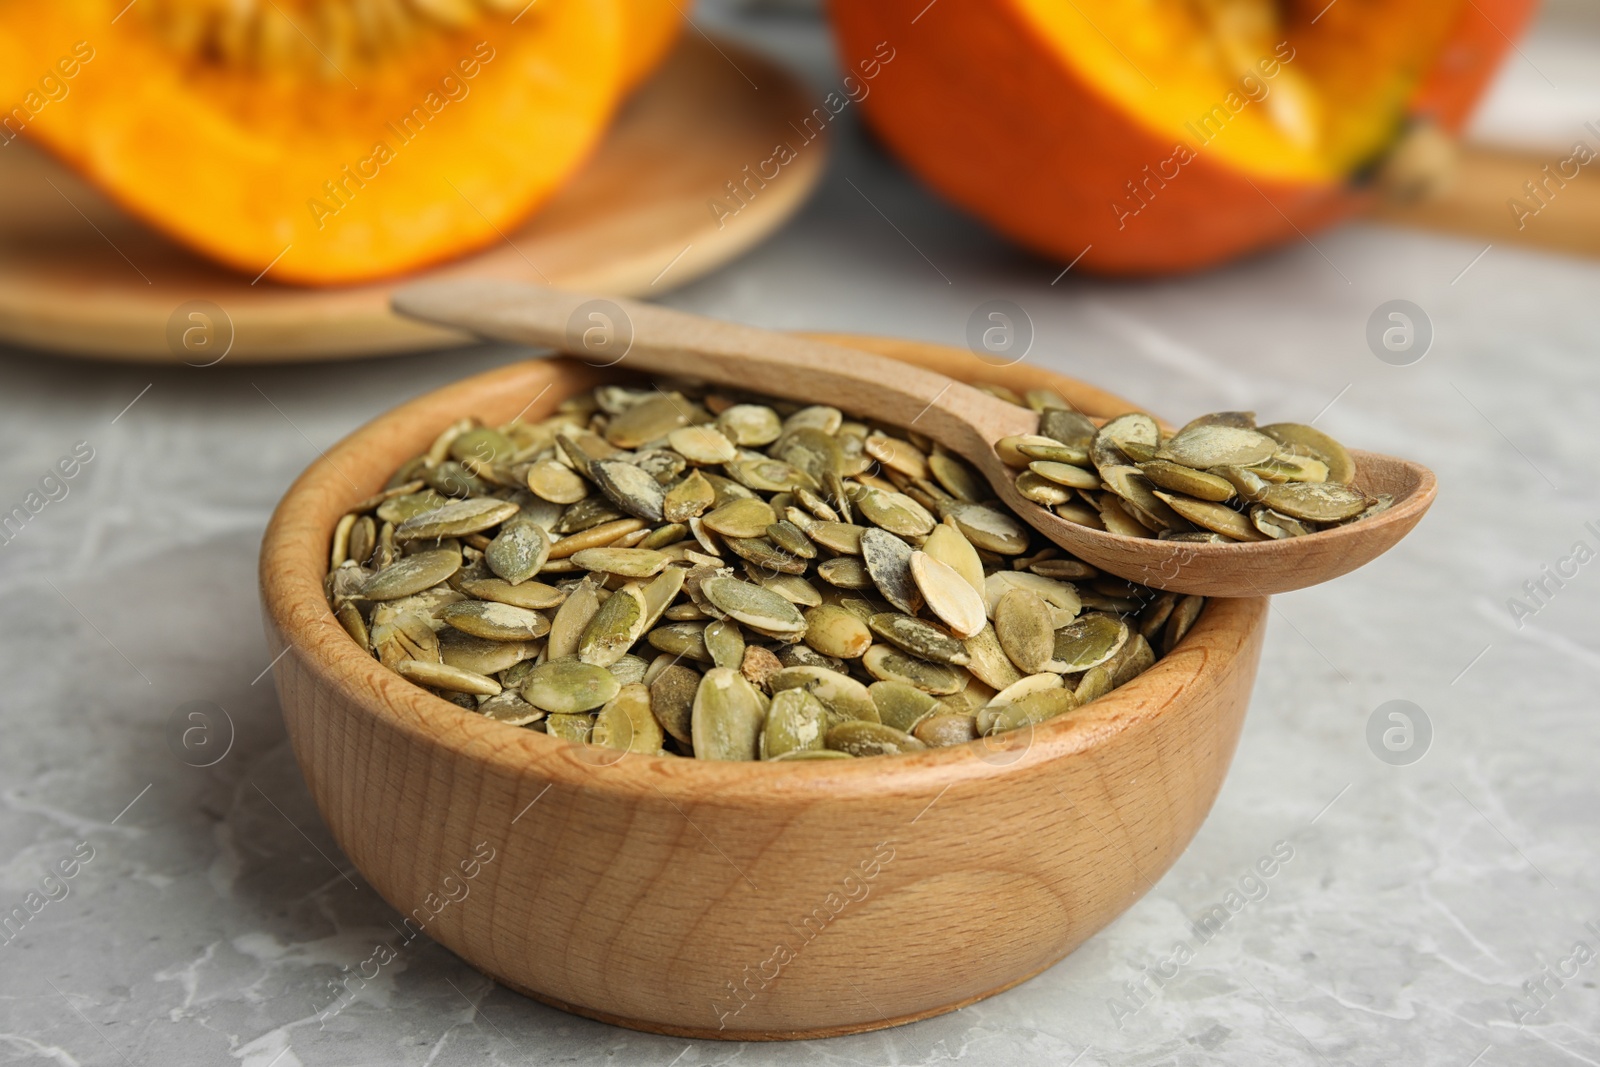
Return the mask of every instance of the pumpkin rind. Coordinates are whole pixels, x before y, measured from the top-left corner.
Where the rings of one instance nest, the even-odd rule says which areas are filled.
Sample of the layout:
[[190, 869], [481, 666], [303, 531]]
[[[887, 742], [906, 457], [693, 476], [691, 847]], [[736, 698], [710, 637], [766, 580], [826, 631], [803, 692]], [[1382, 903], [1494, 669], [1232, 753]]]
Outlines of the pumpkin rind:
[[[1032, 0], [942, 0], [930, 9], [925, 0], [829, 0], [835, 32], [846, 68], [882, 59], [886, 43], [894, 54], [862, 103], [867, 119], [894, 154], [937, 191], [1027, 247], [1080, 269], [1123, 275], [1161, 274], [1208, 266], [1314, 232], [1364, 206], [1371, 194], [1363, 176], [1381, 139], [1364, 155], [1350, 150], [1294, 166], [1287, 152], [1242, 159], [1195, 137], [1181, 122], [1159, 123], [1129, 107], [1111, 81], [1142, 90], [1143, 71], [1087, 72], [1041, 27], [1038, 12], [1052, 7]], [[1366, 119], [1379, 139], [1397, 136], [1405, 115], [1424, 116], [1456, 130], [1509, 46], [1489, 22], [1516, 33], [1532, 10], [1532, 0], [1472, 0], [1441, 12], [1430, 0], [1414, 0], [1411, 6], [1428, 22], [1428, 36], [1416, 53], [1428, 63], [1421, 71], [1395, 70], [1386, 113], [1374, 102]], [[1093, 19], [1106, 25], [1115, 7], [1094, 6]], [[1089, 19], [1076, 4], [1057, 9]], [[1170, 85], [1160, 71], [1150, 85]]]

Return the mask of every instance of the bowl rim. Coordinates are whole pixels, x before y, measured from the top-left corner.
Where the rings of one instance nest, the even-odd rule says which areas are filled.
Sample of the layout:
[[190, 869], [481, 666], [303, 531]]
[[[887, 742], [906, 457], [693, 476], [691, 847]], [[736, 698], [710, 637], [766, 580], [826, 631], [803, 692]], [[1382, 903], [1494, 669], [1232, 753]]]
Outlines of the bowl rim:
[[[1141, 675], [1069, 716], [998, 736], [986, 758], [982, 740], [883, 759], [799, 761], [781, 767], [633, 753], [580, 744], [486, 719], [438, 697], [394, 673], [357, 646], [327, 608], [323, 587], [334, 524], [349, 506], [376, 491], [404, 459], [421, 451], [453, 419], [501, 406], [515, 413], [514, 401], [544, 385], [524, 410], [542, 416], [567, 397], [620, 376], [559, 356], [521, 360], [432, 389], [376, 416], [326, 450], [301, 473], [281, 499], [264, 532], [260, 557], [260, 593], [280, 687], [292, 660], [382, 725], [441, 752], [476, 761], [509, 778], [567, 785], [626, 797], [656, 792], [669, 801], [714, 795], [756, 806], [785, 804], [798, 795], [920, 794], [966, 781], [991, 779], [1090, 752], [1117, 734], [1149, 723], [1181, 699], [1205, 690], [1266, 622], [1268, 598], [1211, 598], [1183, 641]], [[1003, 369], [1055, 387], [1089, 414], [1114, 414], [1138, 408], [1113, 394], [1041, 367]], [[905, 359], [913, 343], [856, 336], [857, 345]], [[917, 342], [913, 348], [950, 360], [970, 358], [966, 351]], [[986, 366], [983, 378], [999, 380], [1003, 370]], [[422, 444], [398, 449], [393, 441]], [[556, 388], [565, 376], [572, 387]]]

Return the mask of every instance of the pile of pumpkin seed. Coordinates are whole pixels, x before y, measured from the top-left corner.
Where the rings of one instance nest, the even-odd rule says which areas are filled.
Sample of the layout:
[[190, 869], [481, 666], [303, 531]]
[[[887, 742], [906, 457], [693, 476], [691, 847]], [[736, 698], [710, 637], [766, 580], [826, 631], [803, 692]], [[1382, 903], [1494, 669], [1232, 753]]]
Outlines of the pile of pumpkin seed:
[[[1039, 538], [1001, 505], [973, 469], [916, 433], [852, 420], [839, 411], [665, 381], [653, 386], [606, 385], [564, 403], [547, 418], [492, 427], [464, 418], [397, 470], [383, 491], [351, 508], [335, 529], [325, 593], [336, 618], [352, 638], [387, 667], [448, 701], [493, 719], [570, 740], [631, 751], [724, 760], [840, 759], [960, 744], [1064, 715], [1134, 678], [1185, 637], [1204, 598], [1157, 592], [1102, 573]], [[1050, 411], [1066, 408], [1054, 393], [1030, 393], [1026, 400]]]
[[1367, 517], [1393, 505], [1389, 494], [1370, 497], [1352, 485], [1357, 467], [1348, 451], [1330, 436], [1306, 424], [1280, 423], [1257, 427], [1253, 412], [1221, 412], [1198, 417], [1170, 436], [1163, 435], [1155, 419], [1143, 413], [1125, 413], [1098, 426], [1082, 413], [1062, 407], [1042, 410], [1038, 434], [1003, 438], [995, 447], [1004, 463], [1020, 470], [1015, 482], [1018, 493], [1072, 522], [1124, 535], [1187, 542], [1227, 543], [1298, 537]]

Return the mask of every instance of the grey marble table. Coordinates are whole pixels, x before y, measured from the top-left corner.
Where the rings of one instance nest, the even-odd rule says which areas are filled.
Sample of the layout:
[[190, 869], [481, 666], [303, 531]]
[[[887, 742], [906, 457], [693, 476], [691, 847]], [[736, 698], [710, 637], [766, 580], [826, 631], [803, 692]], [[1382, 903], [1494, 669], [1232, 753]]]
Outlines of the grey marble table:
[[[1317, 422], [1347, 441], [1429, 462], [1444, 487], [1429, 519], [1391, 555], [1334, 584], [1277, 598], [1257, 689], [1230, 777], [1194, 845], [1141, 901], [1067, 960], [1021, 987], [958, 1012], [887, 1032], [789, 1045], [741, 1046], [644, 1035], [569, 1016], [497, 988], [439, 946], [419, 941], [339, 1015], [319, 1026], [331, 981], [392, 935], [396, 916], [347, 864], [318, 818], [284, 739], [258, 618], [254, 555], [273, 502], [322, 447], [397, 401], [513, 356], [493, 348], [299, 368], [142, 369], [0, 352], [0, 511], [22, 502], [63, 459], [74, 472], [0, 553], [0, 913], [24, 905], [54, 871], [29, 920], [0, 946], [0, 1061], [59, 1065], [234, 1064], [244, 1067], [570, 1063], [692, 1067], [733, 1061], [784, 1064], [1438, 1064], [1443, 1066], [1600, 1063], [1600, 834], [1595, 695], [1600, 675], [1600, 496], [1594, 475], [1600, 423], [1595, 264], [1360, 224], [1206, 276], [1140, 285], [1096, 281], [1020, 254], [928, 197], [875, 150], [847, 115], [831, 175], [810, 208], [773, 240], [723, 272], [664, 296], [673, 305], [762, 325], [890, 332], [960, 345], [974, 307], [996, 297], [1024, 307], [1037, 330], [1029, 360], [1096, 381], [1178, 419], [1225, 407]], [[704, 14], [806, 68], [823, 92], [834, 77], [821, 31], [789, 15], [736, 16], [713, 7]], [[192, 700], [225, 708], [235, 730], [230, 751], [209, 769], [180, 764], [168, 746], [174, 715]], [[1434, 332], [1426, 357], [1399, 367], [1377, 359], [1365, 340], [1370, 317], [1390, 300], [1413, 301]], [[1381, 713], [1398, 753], [1368, 738], [1374, 712], [1392, 700], [1411, 701], [1412, 735]], [[1202, 942], [1193, 925], [1221, 903], [1227, 920]], [[1250, 873], [1273, 850], [1291, 855], [1268, 880]]]

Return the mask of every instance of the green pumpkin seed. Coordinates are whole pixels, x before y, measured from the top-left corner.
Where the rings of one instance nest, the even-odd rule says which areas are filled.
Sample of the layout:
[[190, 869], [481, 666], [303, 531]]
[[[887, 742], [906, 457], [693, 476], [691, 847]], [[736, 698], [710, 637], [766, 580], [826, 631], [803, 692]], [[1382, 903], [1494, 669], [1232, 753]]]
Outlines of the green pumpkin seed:
[[1042, 598], [1032, 591], [1013, 587], [1000, 597], [994, 607], [994, 631], [1002, 649], [1014, 665], [1025, 674], [1038, 674], [1053, 657], [1055, 636], [1048, 607]]
[[819, 483], [812, 475], [783, 461], [763, 458], [742, 460], [729, 464], [725, 468], [736, 481], [748, 489], [773, 493], [791, 491], [803, 487], [814, 490], [819, 489]]
[[987, 485], [980, 476], [962, 461], [944, 452], [935, 451], [927, 459], [929, 471], [940, 486], [960, 502], [979, 503], [991, 495]]
[[1308, 535], [1316, 531], [1317, 527], [1313, 524], [1307, 524], [1283, 514], [1263, 505], [1257, 505], [1250, 510], [1249, 517], [1252, 525], [1261, 533], [1270, 538], [1277, 539]]
[[499, 641], [525, 641], [543, 637], [550, 632], [551, 622], [540, 613], [495, 602], [481, 601], [463, 601], [448, 605], [439, 611], [438, 616], [455, 629], [475, 637]]
[[400, 524], [417, 515], [436, 510], [450, 502], [450, 498], [438, 493], [431, 489], [425, 489], [420, 492], [393, 497], [383, 502], [377, 507], [376, 514], [379, 519], [389, 523]]
[[714, 465], [726, 463], [736, 458], [739, 453], [734, 443], [714, 427], [705, 426], [675, 428], [666, 438], [670, 447], [692, 463], [707, 465]]
[[960, 691], [966, 684], [965, 672], [956, 667], [931, 662], [911, 656], [894, 646], [886, 644], [877, 644], [868, 650], [861, 662], [868, 674], [879, 681], [898, 681], [935, 695], [951, 694]]
[[603, 667], [582, 662], [575, 657], [562, 657], [537, 665], [530, 671], [522, 687], [522, 696], [530, 703], [552, 714], [576, 714], [601, 707], [617, 695], [621, 687], [613, 675]]
[[[1047, 436], [1034, 434], [1006, 436], [999, 439], [994, 446], [997, 455], [1006, 466], [1014, 468], [1025, 468], [1032, 459], [1041, 458], [1059, 458], [1052, 455], [1042, 457], [1026, 453], [1023, 449], [1038, 449], [1048, 451], [1069, 447]], [[979, 497], [979, 503], [990, 495], [986, 493]]]
[[1080, 705], [1073, 691], [1063, 688], [1053, 688], [1029, 694], [997, 710], [990, 716], [980, 713], [977, 719], [978, 725], [983, 725], [987, 719], [987, 729], [983, 732], [989, 736], [1040, 723], [1075, 710]]
[[826, 743], [828, 748], [857, 756], [892, 755], [922, 751], [928, 747], [913, 736], [883, 724], [859, 721], [851, 721], [836, 724], [827, 730]]
[[393, 600], [419, 593], [452, 577], [461, 566], [461, 553], [454, 549], [438, 549], [420, 552], [405, 557], [375, 573], [365, 582], [361, 590], [361, 596], [373, 601]]
[[830, 584], [839, 588], [857, 590], [874, 588], [874, 582], [863, 561], [859, 558], [848, 556], [840, 556], [822, 563], [817, 570], [818, 576]]
[[764, 535], [768, 526], [774, 523], [777, 518], [773, 508], [765, 501], [758, 499], [741, 499], [722, 505], [702, 516], [702, 522], [710, 529], [727, 537], [746, 538], [756, 538]]
[[488, 695], [492, 696], [501, 692], [501, 684], [493, 678], [449, 664], [419, 660], [407, 659], [399, 662], [394, 669], [403, 676], [418, 684], [462, 693]]
[[700, 759], [734, 761], [759, 759], [761, 736], [767, 710], [765, 700], [740, 673], [729, 669], [714, 666], [700, 681], [692, 710], [692, 742], [696, 757]]
[[1186, 520], [1206, 529], [1238, 541], [1253, 541], [1264, 540], [1265, 536], [1252, 525], [1246, 516], [1226, 505], [1199, 500], [1157, 490], [1155, 495]]
[[1170, 654], [1187, 634], [1197, 620], [1204, 603], [1204, 597], [1192, 596], [1185, 596], [1177, 602], [1163, 627], [1161, 645], [1162, 654]]
[[583, 478], [570, 468], [552, 459], [534, 464], [529, 467], [524, 478], [530, 492], [541, 499], [558, 504], [573, 504], [582, 500], [588, 495], [589, 489]]
[[736, 623], [724, 620], [715, 620], [707, 624], [701, 635], [706, 648], [715, 666], [736, 670], [741, 666], [745, 650], [745, 640]]
[[642, 684], [635, 683], [622, 686], [614, 697], [604, 705], [596, 715], [588, 743], [628, 752], [660, 755], [664, 741], [663, 729], [651, 712], [650, 690]]
[[912, 732], [915, 737], [929, 747], [947, 747], [967, 743], [976, 739], [980, 736], [977, 730], [975, 716], [967, 713], [941, 712], [922, 720]]
[[1142, 464], [1138, 468], [1151, 483], [1160, 488], [1193, 497], [1205, 501], [1226, 502], [1235, 495], [1234, 485], [1227, 479], [1215, 474], [1163, 460], [1152, 460]]
[[461, 584], [461, 591], [466, 595], [480, 599], [494, 601], [530, 610], [543, 610], [559, 607], [566, 598], [566, 593], [560, 589], [540, 583], [526, 581], [515, 586], [501, 578], [465, 580]]
[[570, 557], [575, 564], [583, 570], [610, 573], [632, 578], [651, 577], [662, 572], [670, 558], [659, 552], [646, 549], [605, 547], [580, 550]]
[[981, 504], [955, 504], [944, 511], [945, 516], [953, 521], [966, 540], [977, 549], [1005, 555], [1016, 555], [1026, 550], [1030, 537], [1027, 528], [1009, 515], [992, 507]]
[[471, 636], [463, 632], [450, 629], [439, 635], [439, 653], [444, 664], [483, 675], [494, 675], [507, 670], [518, 663], [538, 655], [541, 647], [534, 641], [510, 641], [490, 640]]
[[1323, 483], [1293, 483], [1269, 485], [1258, 496], [1260, 503], [1291, 518], [1313, 522], [1337, 522], [1357, 516], [1368, 508], [1370, 501], [1365, 494], [1348, 486], [1333, 482]]
[[647, 443], [665, 438], [674, 430], [687, 425], [690, 421], [690, 405], [680, 394], [658, 393], [639, 402], [612, 418], [606, 426], [605, 440], [619, 449], [635, 449]]
[[1062, 408], [1053, 408], [1040, 413], [1039, 434], [1065, 444], [1087, 448], [1098, 432], [1098, 428], [1089, 417], [1078, 411]]
[[613, 504], [623, 512], [651, 522], [662, 522], [665, 490], [656, 479], [640, 467], [618, 460], [599, 460], [591, 464], [591, 474], [596, 484]]
[[841, 659], [857, 659], [872, 645], [872, 635], [866, 624], [850, 612], [841, 607], [822, 605], [805, 612], [806, 630], [803, 638], [807, 645], [824, 655]]
[[760, 447], [776, 441], [782, 431], [781, 421], [773, 408], [752, 404], [739, 404], [728, 408], [718, 416], [717, 425], [735, 444], [744, 447]]
[[1124, 685], [1155, 664], [1156, 656], [1148, 641], [1138, 631], [1133, 631], [1129, 639], [1113, 658], [1102, 666], [1111, 670], [1111, 687], [1115, 688]]
[[1102, 479], [1098, 473], [1068, 463], [1045, 460], [1033, 460], [1028, 465], [1028, 470], [1039, 477], [1055, 484], [1072, 488], [1098, 489]]
[[916, 658], [958, 666], [965, 666], [969, 660], [969, 653], [966, 645], [955, 637], [924, 620], [900, 613], [883, 612], [871, 615], [866, 621], [869, 629], [884, 640]]
[[479, 712], [492, 720], [513, 726], [524, 726], [546, 718], [546, 713], [530, 704], [521, 697], [520, 693], [507, 689], [478, 705]]
[[805, 631], [805, 621], [795, 606], [777, 594], [756, 585], [728, 577], [714, 577], [700, 583], [701, 592], [714, 606], [739, 622], [765, 633], [799, 636]]
[[1113, 687], [1113, 676], [1105, 666], [1101, 665], [1089, 669], [1083, 673], [1074, 690], [1074, 695], [1081, 706], [1110, 692]]
[[1024, 471], [1017, 475], [1014, 484], [1018, 493], [1026, 499], [1046, 507], [1051, 507], [1067, 503], [1073, 499], [1073, 492], [1065, 486], [1049, 480], [1031, 471]]
[[867, 488], [854, 501], [855, 506], [866, 519], [882, 529], [903, 538], [920, 538], [931, 532], [936, 523], [934, 517], [920, 504], [906, 494]]
[[877, 709], [879, 720], [884, 724], [906, 733], [912, 733], [918, 725], [936, 713], [940, 705], [934, 696], [902, 682], [894, 681], [876, 681], [867, 689]]
[[595, 717], [587, 714], [549, 714], [544, 720], [548, 735], [579, 744], [589, 745]]
[[804, 574], [808, 568], [806, 560], [802, 557], [793, 556], [761, 539], [751, 538], [727, 538], [726, 545], [730, 552], [753, 565], [759, 573], [786, 573], [794, 575]]
[[801, 750], [819, 750], [824, 747], [827, 713], [823, 705], [802, 687], [777, 692], [772, 697], [763, 729], [760, 745], [760, 756], [764, 759], [775, 759]]
[[1076, 673], [1106, 663], [1120, 650], [1129, 638], [1130, 630], [1126, 623], [1111, 615], [1095, 613], [1087, 615], [1056, 632], [1051, 667], [1064, 673]]
[[661, 670], [649, 684], [651, 712], [666, 733], [680, 743], [686, 745], [692, 744], [692, 709], [700, 681], [700, 673], [674, 662]]
[[578, 658], [584, 663], [607, 668], [622, 657], [643, 634], [647, 620], [647, 610], [642, 592], [636, 584], [631, 584], [614, 592], [598, 609], [582, 632], [578, 644]]
[[1107, 421], [1096, 433], [1090, 444], [1090, 458], [1095, 468], [1102, 471], [1107, 467], [1121, 465], [1134, 458], [1125, 451], [1128, 447], [1143, 445], [1153, 448], [1158, 445], [1160, 438], [1159, 426], [1151, 416], [1136, 412], [1122, 415]]
[[915, 614], [922, 603], [922, 596], [916, 585], [910, 569], [913, 550], [901, 538], [886, 530], [869, 528], [863, 532], [861, 539], [863, 563], [875, 586], [892, 605], [909, 614]]
[[697, 470], [664, 494], [663, 501], [663, 516], [668, 522], [681, 523], [702, 515], [715, 503], [715, 490], [704, 474]]
[[840, 716], [876, 722], [878, 718], [877, 708], [866, 686], [847, 675], [824, 666], [787, 666], [768, 677], [768, 688], [774, 695], [786, 689], [803, 688], [820, 701], [826, 708]]
[[536, 575], [548, 559], [551, 543], [548, 533], [536, 523], [518, 518], [507, 522], [484, 551], [484, 562], [493, 573], [513, 586], [521, 584]]
[[858, 556], [862, 554], [861, 539], [866, 527], [844, 523], [826, 522], [819, 522], [805, 531], [808, 537], [824, 548], [834, 552], [847, 555]]
[[1260, 432], [1272, 439], [1284, 448], [1313, 457], [1325, 465], [1327, 481], [1347, 485], [1354, 481], [1356, 470], [1355, 462], [1344, 446], [1330, 436], [1310, 426], [1296, 423], [1275, 423], [1260, 428]]
[[653, 648], [673, 656], [703, 663], [713, 663], [712, 657], [705, 644], [703, 635], [706, 623], [691, 621], [668, 623], [650, 630], [645, 638]]
[[1170, 461], [1189, 467], [1202, 470], [1225, 465], [1250, 466], [1270, 459], [1278, 450], [1277, 442], [1256, 430], [1214, 423], [1188, 427], [1179, 432], [1157, 451], [1156, 458]]
[[1005, 653], [992, 626], [986, 626], [979, 634], [967, 639], [964, 646], [969, 658], [965, 665], [972, 675], [995, 690], [1001, 691], [1021, 680], [1023, 676]]

